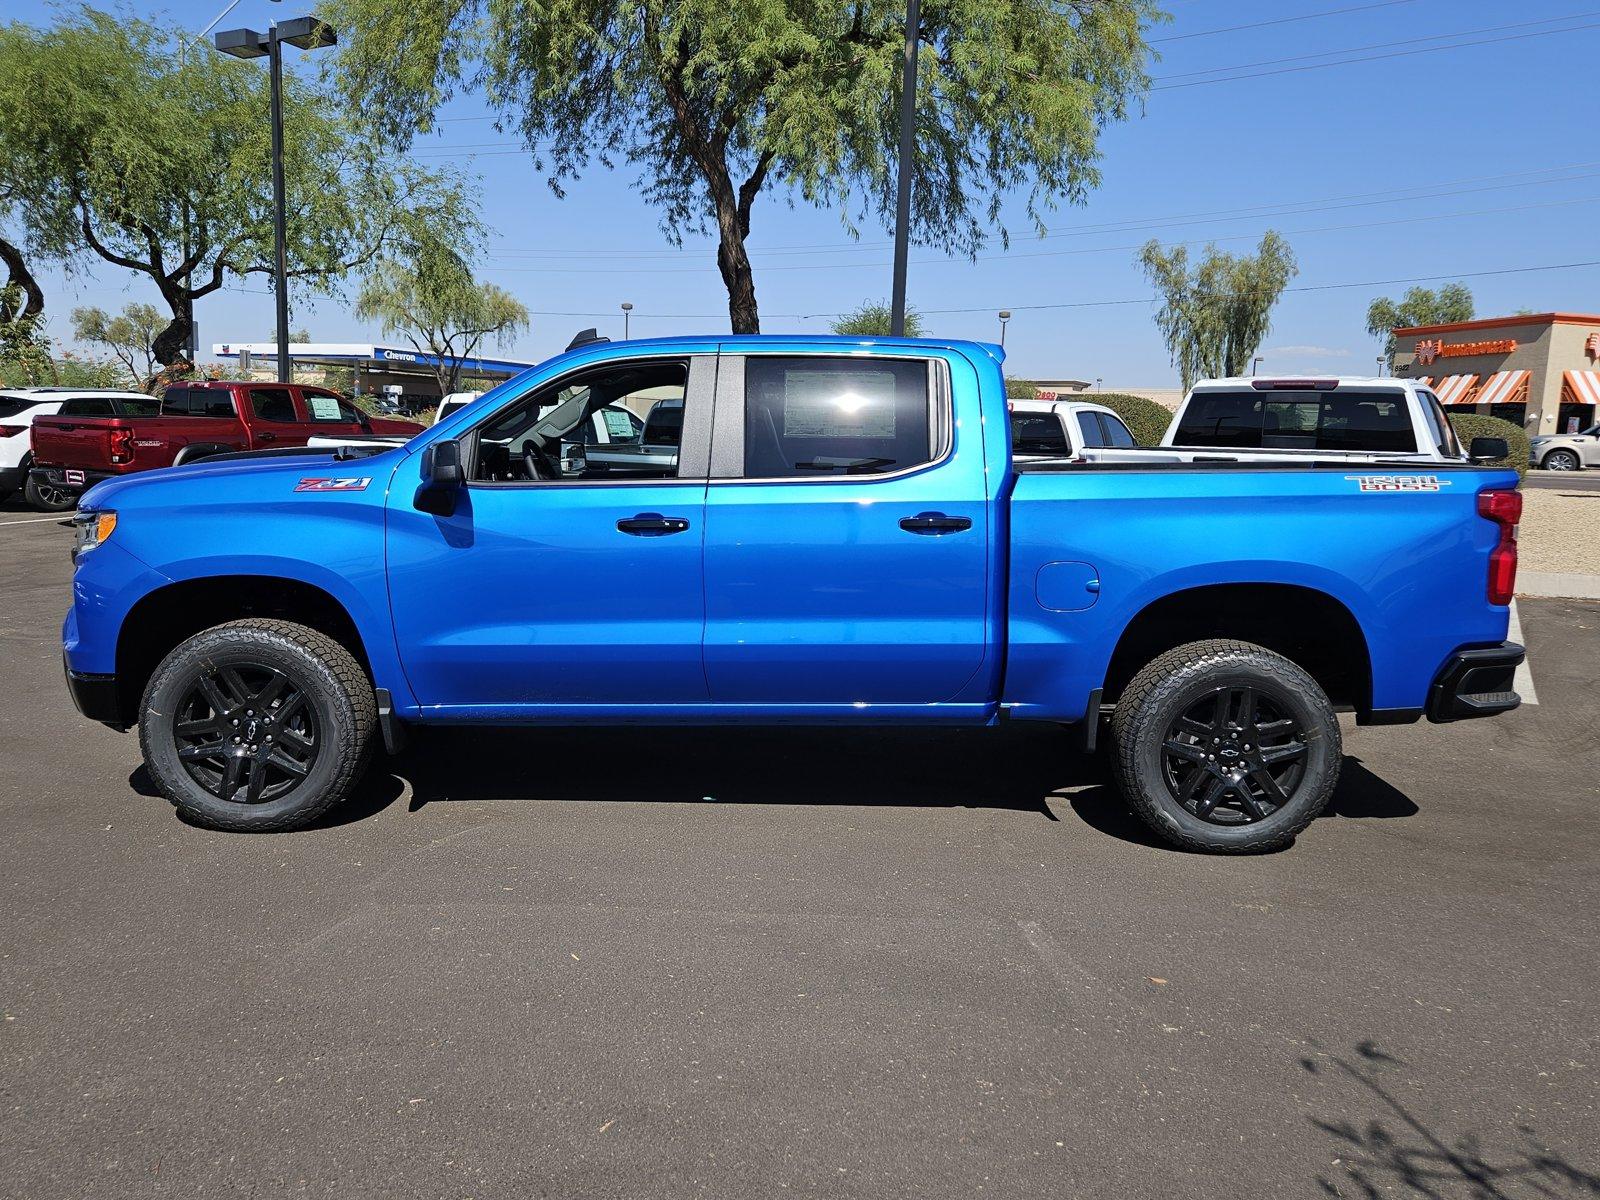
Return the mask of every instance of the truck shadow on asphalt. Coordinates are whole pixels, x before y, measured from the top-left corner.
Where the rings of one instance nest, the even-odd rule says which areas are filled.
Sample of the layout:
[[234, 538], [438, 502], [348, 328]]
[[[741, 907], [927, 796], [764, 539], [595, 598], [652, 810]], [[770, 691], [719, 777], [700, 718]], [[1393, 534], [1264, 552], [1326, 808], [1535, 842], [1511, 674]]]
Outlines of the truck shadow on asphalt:
[[[1104, 754], [1084, 754], [1078, 733], [1048, 727], [989, 730], [728, 728], [432, 729], [419, 731], [405, 753], [377, 763], [358, 793], [329, 814], [324, 825], [348, 824], [382, 812], [410, 785], [410, 811], [440, 802], [524, 800], [953, 807], [1015, 811], [1059, 822], [1068, 813], [1103, 834], [1139, 845], [1180, 853], [1148, 832], [1122, 801]], [[1327, 817], [1390, 819], [1415, 815], [1418, 806], [1354, 757], [1347, 757]]]
[[1324, 1196], [1370, 1199], [1394, 1195], [1426, 1197], [1436, 1200], [1515, 1200], [1520, 1197], [1571, 1198], [1600, 1196], [1600, 1175], [1573, 1163], [1563, 1153], [1545, 1144], [1532, 1127], [1518, 1122], [1512, 1143], [1496, 1145], [1477, 1133], [1449, 1135], [1429, 1125], [1387, 1080], [1410, 1071], [1409, 1065], [1366, 1040], [1348, 1055], [1317, 1051], [1301, 1059], [1302, 1068], [1331, 1087], [1358, 1093], [1360, 1116], [1332, 1119], [1310, 1118], [1311, 1125], [1330, 1141], [1331, 1165], [1316, 1174], [1316, 1184]]

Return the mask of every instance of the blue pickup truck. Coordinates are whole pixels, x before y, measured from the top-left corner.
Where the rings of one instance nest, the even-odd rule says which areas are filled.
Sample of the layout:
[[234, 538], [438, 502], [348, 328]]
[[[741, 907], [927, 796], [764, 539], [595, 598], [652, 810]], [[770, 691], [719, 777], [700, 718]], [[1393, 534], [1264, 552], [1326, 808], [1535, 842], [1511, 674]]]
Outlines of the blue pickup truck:
[[1524, 651], [1506, 640], [1521, 499], [1513, 471], [1462, 464], [1013, 462], [1000, 348], [965, 342], [731, 336], [582, 344], [502, 385], [401, 446], [225, 457], [98, 484], [83, 497], [64, 647], [68, 685], [83, 715], [138, 734], [150, 775], [189, 819], [226, 830], [285, 830], [311, 823], [350, 791], [379, 742], [393, 753], [413, 726], [450, 723], [625, 724], [989, 725], [1017, 719], [1070, 726], [1091, 750], [1107, 714], [1116, 774], [1130, 806], [1161, 836], [1189, 848], [1236, 853], [1286, 844], [1325, 807], [1341, 768], [1339, 710], [1367, 725], [1489, 716], [1517, 706], [1512, 677]]

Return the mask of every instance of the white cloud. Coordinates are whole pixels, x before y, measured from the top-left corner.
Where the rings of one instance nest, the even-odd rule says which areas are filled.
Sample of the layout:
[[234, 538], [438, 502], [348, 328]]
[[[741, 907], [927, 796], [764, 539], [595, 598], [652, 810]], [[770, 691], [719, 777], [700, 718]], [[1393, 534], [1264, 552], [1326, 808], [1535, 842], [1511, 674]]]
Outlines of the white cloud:
[[1277, 356], [1301, 358], [1341, 358], [1350, 357], [1352, 352], [1348, 349], [1327, 347], [1312, 345], [1290, 345], [1265, 348], [1261, 353], [1264, 356]]

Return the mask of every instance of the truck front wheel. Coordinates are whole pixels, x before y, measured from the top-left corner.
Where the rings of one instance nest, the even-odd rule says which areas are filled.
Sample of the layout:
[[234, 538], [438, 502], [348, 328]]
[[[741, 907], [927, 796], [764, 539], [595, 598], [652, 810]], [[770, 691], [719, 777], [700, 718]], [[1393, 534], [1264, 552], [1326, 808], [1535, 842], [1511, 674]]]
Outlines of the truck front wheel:
[[1119, 787], [1135, 813], [1161, 838], [1182, 848], [1213, 853], [1261, 852], [1286, 846], [1324, 810], [1337, 781], [1342, 755], [1340, 730], [1330, 702], [1314, 678], [1292, 662], [1258, 645], [1226, 640], [1207, 640], [1180, 646], [1162, 654], [1136, 674], [1119, 699], [1111, 722]]
[[151, 677], [140, 704], [140, 742], [146, 765], [162, 793], [191, 821], [216, 830], [276, 832], [299, 829], [315, 821], [354, 787], [364, 770], [377, 717], [374, 690], [360, 664], [346, 647], [313, 629], [283, 620], [249, 619], [217, 626], [191, 637], [168, 654]]

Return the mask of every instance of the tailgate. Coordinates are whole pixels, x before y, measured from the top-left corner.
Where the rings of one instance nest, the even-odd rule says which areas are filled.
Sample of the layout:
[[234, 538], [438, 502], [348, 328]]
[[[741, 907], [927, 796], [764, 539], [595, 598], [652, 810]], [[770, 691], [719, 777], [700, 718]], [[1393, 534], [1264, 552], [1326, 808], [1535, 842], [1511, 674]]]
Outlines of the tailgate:
[[74, 417], [42, 416], [34, 419], [31, 431], [33, 457], [38, 464], [103, 471], [112, 470], [110, 441], [112, 429], [132, 427], [124, 417]]

